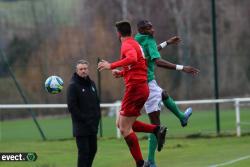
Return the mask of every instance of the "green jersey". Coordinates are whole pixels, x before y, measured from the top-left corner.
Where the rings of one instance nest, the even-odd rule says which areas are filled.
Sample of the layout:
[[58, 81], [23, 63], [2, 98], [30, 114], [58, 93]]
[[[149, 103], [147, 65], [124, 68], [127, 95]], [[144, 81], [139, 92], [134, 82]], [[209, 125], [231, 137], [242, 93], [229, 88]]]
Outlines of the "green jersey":
[[137, 35], [136, 33], [135, 39], [141, 46], [143, 50], [145, 57], [147, 61], [147, 72], [148, 82], [149, 82], [155, 79], [155, 73], [154, 75], [155, 68], [155, 64], [154, 59], [159, 58], [161, 57], [159, 52], [158, 51], [156, 42], [153, 36], [148, 35], [144, 35], [139, 33]]

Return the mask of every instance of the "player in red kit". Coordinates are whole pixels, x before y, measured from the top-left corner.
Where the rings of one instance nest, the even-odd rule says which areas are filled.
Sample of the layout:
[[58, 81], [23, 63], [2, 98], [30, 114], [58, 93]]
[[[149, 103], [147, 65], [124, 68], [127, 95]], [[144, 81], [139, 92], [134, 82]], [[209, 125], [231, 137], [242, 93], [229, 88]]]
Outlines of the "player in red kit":
[[[105, 69], [112, 70], [112, 74], [117, 78], [124, 77], [125, 87], [126, 87], [125, 94], [123, 98], [122, 103], [119, 119], [117, 121], [117, 125], [128, 146], [133, 157], [136, 162], [137, 167], [144, 167], [148, 166], [146, 162], [144, 162], [141, 152], [137, 136], [134, 132], [141, 132], [152, 133], [156, 136], [158, 144], [158, 150], [161, 150], [165, 141], [166, 127], [157, 125], [147, 124], [136, 120], [139, 115], [141, 110], [149, 95], [149, 91], [147, 83], [147, 71], [146, 62], [144, 57], [143, 52], [139, 44], [131, 36], [131, 32], [132, 34], [130, 23], [126, 21], [116, 22], [117, 33], [119, 38], [121, 42], [121, 58], [117, 62], [110, 63], [104, 60], [98, 63], [98, 69], [101, 71]], [[122, 66], [123, 70], [115, 69]]]

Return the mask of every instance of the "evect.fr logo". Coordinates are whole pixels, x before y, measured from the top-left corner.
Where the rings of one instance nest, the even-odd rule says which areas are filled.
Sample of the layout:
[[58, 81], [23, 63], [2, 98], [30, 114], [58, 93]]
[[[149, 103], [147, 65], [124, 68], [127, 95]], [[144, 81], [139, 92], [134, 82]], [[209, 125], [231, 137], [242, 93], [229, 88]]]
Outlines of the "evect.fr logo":
[[0, 161], [7, 161], [5, 162], [10, 161], [36, 161], [37, 157], [37, 154], [33, 152], [29, 152], [31, 153], [0, 153]]

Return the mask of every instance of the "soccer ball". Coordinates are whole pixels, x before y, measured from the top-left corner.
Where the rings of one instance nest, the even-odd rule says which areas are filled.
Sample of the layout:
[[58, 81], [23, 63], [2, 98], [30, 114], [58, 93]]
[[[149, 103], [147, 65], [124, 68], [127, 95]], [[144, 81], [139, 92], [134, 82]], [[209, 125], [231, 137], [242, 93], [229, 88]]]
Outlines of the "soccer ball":
[[60, 77], [56, 76], [51, 76], [47, 78], [45, 82], [45, 88], [47, 91], [48, 92], [52, 94], [57, 94], [61, 92], [63, 88], [63, 81]]

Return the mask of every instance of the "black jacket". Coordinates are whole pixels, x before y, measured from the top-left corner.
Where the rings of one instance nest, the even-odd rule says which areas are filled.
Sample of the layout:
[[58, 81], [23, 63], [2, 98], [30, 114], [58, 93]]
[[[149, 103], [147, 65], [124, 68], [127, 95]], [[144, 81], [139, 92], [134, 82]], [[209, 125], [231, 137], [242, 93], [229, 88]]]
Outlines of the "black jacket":
[[94, 82], [88, 77], [84, 78], [80, 77], [75, 73], [74, 73], [70, 83], [67, 90], [67, 99], [68, 109], [71, 114], [73, 127], [73, 135], [74, 137], [79, 136], [84, 136], [93, 135], [97, 134], [98, 130], [98, 127], [100, 119], [100, 104], [99, 99], [97, 94], [97, 90]]

